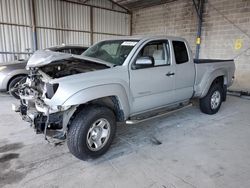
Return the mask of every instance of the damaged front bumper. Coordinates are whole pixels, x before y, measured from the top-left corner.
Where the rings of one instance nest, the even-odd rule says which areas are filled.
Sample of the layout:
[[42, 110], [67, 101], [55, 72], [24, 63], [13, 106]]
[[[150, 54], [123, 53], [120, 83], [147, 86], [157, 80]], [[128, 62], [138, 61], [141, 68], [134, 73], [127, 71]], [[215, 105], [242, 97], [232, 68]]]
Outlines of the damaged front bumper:
[[20, 115], [24, 121], [29, 122], [31, 127], [33, 127], [36, 133], [39, 134], [43, 133], [45, 134], [45, 138], [47, 139], [46, 135], [59, 139], [64, 139], [66, 134], [67, 129], [70, 119], [74, 113], [77, 107], [78, 106], [65, 106], [67, 107], [57, 106], [53, 107], [49, 106], [42, 100], [38, 97], [34, 91], [32, 91], [32, 95], [20, 96], [21, 100], [20, 99], [20, 104], [12, 104], [12, 110], [20, 114]]

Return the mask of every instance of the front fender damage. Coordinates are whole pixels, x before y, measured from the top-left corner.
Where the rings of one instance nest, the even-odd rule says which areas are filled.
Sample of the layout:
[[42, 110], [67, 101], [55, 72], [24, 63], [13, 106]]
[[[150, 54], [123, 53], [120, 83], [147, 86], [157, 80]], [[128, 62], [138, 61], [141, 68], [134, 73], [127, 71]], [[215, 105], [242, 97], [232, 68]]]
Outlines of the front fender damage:
[[82, 74], [111, 68], [111, 65], [91, 58], [60, 53], [41, 51], [35, 53], [30, 59], [26, 68], [29, 69], [29, 73], [25, 83], [19, 84], [16, 90], [20, 97], [20, 105], [13, 105], [13, 110], [20, 113], [22, 119], [30, 123], [37, 133], [45, 133], [45, 139], [47, 139], [47, 135], [58, 138], [65, 138], [68, 125], [72, 116], [79, 105], [84, 103], [71, 104], [67, 105], [62, 103], [62, 101], [67, 99], [67, 95], [71, 93], [63, 90], [68, 88], [64, 81], [66, 80], [70, 82], [70, 77], [75, 78], [77, 74]]

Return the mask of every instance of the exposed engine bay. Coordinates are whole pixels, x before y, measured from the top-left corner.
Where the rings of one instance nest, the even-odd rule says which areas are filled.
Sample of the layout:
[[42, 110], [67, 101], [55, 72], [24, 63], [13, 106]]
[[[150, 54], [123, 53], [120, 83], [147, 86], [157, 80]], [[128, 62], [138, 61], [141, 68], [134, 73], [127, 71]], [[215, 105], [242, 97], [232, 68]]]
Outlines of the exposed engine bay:
[[58, 78], [76, 74], [82, 73], [109, 68], [109, 67], [105, 65], [92, 62], [89, 62], [85, 60], [73, 59], [74, 58], [70, 59], [57, 61], [42, 67], [39, 68], [45, 73], [52, 78]]
[[58, 83], [50, 84], [49, 80], [77, 74], [109, 68], [107, 65], [101, 64], [79, 59], [72, 58], [53, 62], [44, 66], [38, 68], [36, 67], [29, 69], [29, 74], [26, 79], [26, 81], [21, 83], [15, 88], [18, 93], [20, 97], [20, 105], [16, 106], [13, 106], [13, 110], [21, 114], [22, 119], [30, 123], [37, 133], [44, 133], [46, 139], [47, 130], [53, 130], [57, 131], [57, 136], [53, 135], [56, 137], [64, 138], [66, 133], [65, 126], [69, 122], [70, 118], [76, 109], [76, 107], [72, 107], [67, 109], [61, 109], [60, 110], [58, 106], [57, 109], [53, 109], [45, 104], [44, 99], [51, 99], [54, 95], [59, 87]]
[[[45, 139], [47, 132], [47, 128], [53, 130], [62, 129], [61, 113], [50, 114], [50, 110], [48, 106], [44, 102], [44, 98], [51, 98], [56, 91], [56, 87], [52, 85], [52, 89], [49, 83], [45, 83], [44, 78], [42, 74], [44, 74], [40, 69], [36, 68], [32, 68], [27, 78], [25, 83], [20, 84], [17, 88], [20, 98], [20, 105], [15, 107], [13, 105], [13, 110], [20, 113], [22, 119], [30, 123], [30, 124], [34, 129], [36, 133], [45, 133]], [[58, 83], [57, 86], [58, 88]]]

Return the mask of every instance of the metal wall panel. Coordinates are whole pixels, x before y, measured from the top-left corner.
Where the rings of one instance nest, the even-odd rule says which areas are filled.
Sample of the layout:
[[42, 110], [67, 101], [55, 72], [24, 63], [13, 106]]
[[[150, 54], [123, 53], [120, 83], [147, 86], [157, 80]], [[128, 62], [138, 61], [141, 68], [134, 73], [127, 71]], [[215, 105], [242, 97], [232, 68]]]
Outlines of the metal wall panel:
[[120, 35], [129, 35], [130, 33], [130, 15], [122, 13], [105, 10], [97, 9], [99, 8], [94, 8], [93, 10], [94, 16], [93, 14], [94, 20], [93, 18], [94, 22], [93, 29], [94, 27], [94, 32], [102, 32], [106, 34], [107, 33], [112, 33]]
[[24, 59], [28, 56], [25, 54], [20, 54], [20, 52], [26, 53], [32, 48], [31, 25], [29, 6], [29, 0], [1, 0], [0, 3], [0, 62], [4, 62], [11, 61], [15, 59]]
[[47, 48], [53, 46], [64, 44], [74, 44], [86, 46], [90, 46], [90, 33], [78, 32], [67, 31], [48, 29], [44, 29], [40, 28], [42, 29], [37, 29], [38, 43], [38, 48], [41, 49]]
[[64, 31], [63, 36], [64, 36], [64, 40], [63, 43], [68, 44], [76, 44], [86, 46], [90, 46], [91, 43], [90, 38], [90, 33], [76, 32], [72, 32]]
[[95, 43], [103, 40], [110, 39], [116, 39], [120, 37], [120, 36], [113, 35], [103, 34], [94, 34], [93, 37], [93, 42]]
[[37, 1], [35, 5], [37, 32], [38, 49], [43, 49], [55, 45], [61, 45], [62, 43], [67, 44], [81, 44], [87, 46], [91, 46], [90, 37], [90, 7], [82, 5], [66, 2], [55, 0], [41, 0]]
[[40, 0], [35, 2], [36, 18], [36, 23], [37, 27], [47, 27], [62, 28], [73, 29], [89, 31], [90, 29], [90, 18], [89, 20], [90, 12], [90, 7], [85, 7], [87, 6], [56, 0]]
[[0, 3], [0, 22], [10, 23], [23, 24], [27, 25], [31, 25], [30, 18], [30, 13], [29, 9], [30, 3], [29, 5], [30, 0], [1, 0]]
[[41, 28], [37, 29], [37, 41], [38, 49], [43, 49], [52, 46], [58, 45], [63, 43], [63, 37], [62, 32], [64, 32], [59, 30], [43, 29], [39, 29]]
[[[122, 13], [123, 9], [107, 0], [89, 0], [87, 5], [60, 0], [34, 0], [34, 10], [32, 4], [32, 0], [0, 0], [0, 62], [26, 58], [28, 53], [28, 48], [33, 52], [36, 48], [41, 49], [56, 45], [65, 44], [78, 44], [86, 46], [90, 46], [92, 42], [96, 42], [108, 38], [115, 38], [120, 35], [130, 35], [130, 15], [127, 13]], [[91, 5], [105, 8], [91, 7]], [[108, 10], [108, 9], [113, 9], [117, 12]], [[35, 22], [33, 22], [33, 16], [34, 14]]]
[[[32, 51], [32, 41], [31, 28], [25, 27], [16, 26], [8, 25], [1, 25], [0, 23], [0, 53], [1, 51], [0, 58], [0, 62], [3, 62], [12, 61], [16, 59], [25, 59], [27, 56], [26, 52]], [[19, 54], [22, 53], [24, 54]]]

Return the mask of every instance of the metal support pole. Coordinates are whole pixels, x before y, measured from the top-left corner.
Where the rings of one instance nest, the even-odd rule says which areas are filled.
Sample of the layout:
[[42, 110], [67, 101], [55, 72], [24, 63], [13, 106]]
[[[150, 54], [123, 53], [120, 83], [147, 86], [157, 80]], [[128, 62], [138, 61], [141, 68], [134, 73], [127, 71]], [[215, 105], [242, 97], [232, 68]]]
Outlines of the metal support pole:
[[35, 7], [35, 1], [33, 0], [29, 1], [31, 2], [31, 8], [30, 6], [31, 10], [31, 13], [32, 25], [33, 41], [33, 51], [36, 51], [38, 49], [37, 40], [37, 35], [36, 26], [36, 22]]
[[93, 31], [93, 7], [90, 7], [90, 41], [92, 46], [94, 42], [93, 39], [94, 32]]
[[133, 30], [132, 26], [133, 26], [132, 20], [133, 22], [132, 16], [133, 16], [131, 12], [130, 17], [130, 36], [132, 36], [133, 32], [132, 28]]
[[[196, 46], [196, 51], [195, 58], [198, 59], [199, 59], [200, 50], [201, 38], [202, 26], [203, 16], [204, 0], [199, 0], [199, 5], [197, 14], [198, 16], [198, 26], [197, 31]], [[195, 3], [196, 8], [197, 10], [197, 6]]]

